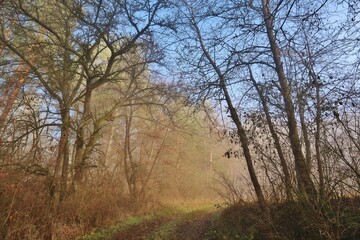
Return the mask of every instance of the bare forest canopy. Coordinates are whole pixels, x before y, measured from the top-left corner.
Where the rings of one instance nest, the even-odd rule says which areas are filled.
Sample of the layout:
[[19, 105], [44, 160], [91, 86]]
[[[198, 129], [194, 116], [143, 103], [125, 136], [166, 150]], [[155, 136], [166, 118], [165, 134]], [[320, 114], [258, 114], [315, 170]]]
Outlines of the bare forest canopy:
[[[2, 0], [0, 4], [0, 239], [67, 239], [96, 227], [113, 222], [127, 214], [175, 201], [191, 201], [210, 202], [219, 201], [218, 194], [229, 204], [254, 200], [263, 212], [269, 213], [269, 202], [300, 201], [319, 203], [360, 194], [360, 2], [355, 0], [223, 0], [34, 0]], [[68, 229], [66, 237], [59, 229]]]

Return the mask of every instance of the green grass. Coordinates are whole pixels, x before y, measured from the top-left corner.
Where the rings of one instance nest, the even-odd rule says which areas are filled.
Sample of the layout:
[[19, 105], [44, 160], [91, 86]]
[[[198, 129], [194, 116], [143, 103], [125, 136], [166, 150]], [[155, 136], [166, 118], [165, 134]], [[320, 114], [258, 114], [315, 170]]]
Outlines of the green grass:
[[176, 226], [176, 220], [173, 220], [163, 225], [149, 236], [144, 239], [149, 240], [157, 240], [170, 239], [170, 236], [174, 233]]
[[124, 231], [134, 225], [135, 225], [139, 224], [151, 216], [145, 217], [134, 216], [128, 218], [122, 222], [119, 223], [111, 226], [100, 228], [94, 229], [93, 231], [86, 235], [81, 237], [79, 237], [75, 240], [97, 240], [101, 239], [102, 240], [111, 239], [117, 232]]

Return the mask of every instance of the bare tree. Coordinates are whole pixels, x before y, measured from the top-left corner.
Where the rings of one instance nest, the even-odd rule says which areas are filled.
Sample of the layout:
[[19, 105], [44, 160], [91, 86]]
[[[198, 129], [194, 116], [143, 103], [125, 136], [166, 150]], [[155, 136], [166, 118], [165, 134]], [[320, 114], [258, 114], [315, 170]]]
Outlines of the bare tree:
[[[70, 155], [70, 140], [72, 135], [71, 110], [74, 105], [83, 102], [82, 120], [79, 128], [76, 132], [77, 139], [75, 163], [80, 170], [84, 152], [84, 132], [85, 126], [91, 118], [90, 108], [92, 91], [107, 82], [116, 80], [127, 68], [115, 68], [115, 66], [124, 59], [124, 55], [136, 47], [138, 42], [142, 41], [151, 42], [149, 38], [150, 28], [154, 22], [158, 11], [162, 6], [162, 2], [144, 3], [144, 7], [140, 7], [130, 1], [125, 4], [121, 4], [114, 1], [109, 2], [113, 7], [107, 9], [102, 1], [86, 2], [81, 6], [74, 2], [68, 1], [53, 1], [45, 4], [35, 3], [29, 3], [22, 1], [13, 1], [9, 7], [14, 9], [18, 15], [29, 20], [25, 22], [17, 22], [19, 28], [28, 29], [22, 32], [24, 38], [28, 42], [27, 46], [31, 45], [36, 46], [36, 52], [34, 47], [29, 50], [18, 45], [22, 42], [18, 43], [7, 39], [3, 34], [0, 38], [3, 45], [29, 67], [31, 72], [43, 86], [50, 96], [58, 102], [58, 109], [61, 121], [61, 132], [59, 141], [57, 162], [54, 175], [53, 187], [58, 194], [60, 202], [66, 197], [68, 190]], [[43, 58], [35, 62], [30, 58], [40, 53]], [[123, 25], [118, 25], [119, 21], [123, 21]], [[149, 62], [149, 58], [143, 60]]]
[[[181, 16], [185, 21], [184, 25], [189, 27], [191, 31], [189, 38], [190, 45], [191, 44], [198, 44], [201, 53], [196, 52], [192, 52], [200, 56], [194, 61], [199, 61], [200, 64], [204, 64], [204, 69], [196, 65], [192, 66], [198, 71], [215, 76], [212, 83], [210, 83], [207, 90], [205, 86], [205, 91], [211, 91], [212, 87], [217, 88], [220, 93], [219, 95], [224, 99], [231, 119], [236, 127], [236, 131], [243, 151], [251, 181], [253, 185], [260, 207], [267, 213], [267, 207], [264, 195], [261, 188], [253, 163], [252, 155], [250, 151], [248, 138], [245, 129], [241, 120], [239, 112], [241, 108], [235, 106], [228, 87], [231, 84], [228, 80], [228, 73], [231, 68], [225, 69], [217, 63], [219, 61], [210, 53], [211, 45], [207, 45], [205, 38], [205, 33], [201, 31], [200, 23], [207, 17], [207, 13], [203, 11], [199, 11], [199, 6], [195, 4], [192, 5], [190, 2], [182, 1], [183, 6], [179, 6], [179, 11], [181, 12]], [[206, 85], [206, 83], [200, 83], [200, 85]], [[193, 49], [192, 45], [188, 47]]]

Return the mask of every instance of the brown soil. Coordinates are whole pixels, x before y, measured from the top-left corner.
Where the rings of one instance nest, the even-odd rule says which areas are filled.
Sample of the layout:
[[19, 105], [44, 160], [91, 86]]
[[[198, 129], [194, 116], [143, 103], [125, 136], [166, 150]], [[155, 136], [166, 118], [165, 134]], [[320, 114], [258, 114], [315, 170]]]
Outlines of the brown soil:
[[212, 213], [207, 213], [209, 214], [202, 215], [197, 218], [190, 220], [188, 220], [182, 223], [177, 227], [174, 239], [179, 240], [200, 240], [205, 238], [205, 235], [211, 223], [211, 219]]
[[167, 222], [172, 219], [166, 218], [161, 218], [159, 219], [151, 220], [143, 222], [137, 225], [135, 225], [126, 230], [118, 233], [113, 237], [113, 240], [141, 240], [143, 239], [155, 230], [159, 228], [159, 227]]
[[[210, 225], [211, 213], [204, 214], [200, 214], [194, 218], [185, 220], [179, 222], [175, 228], [172, 236], [168, 236], [165, 240], [199, 240], [204, 239], [206, 233]], [[163, 225], [175, 220], [177, 222], [177, 217], [181, 219], [183, 216], [174, 216], [172, 217], [163, 217], [143, 222], [137, 225], [132, 226], [124, 231], [117, 233], [111, 240], [144, 240], [158, 229]]]

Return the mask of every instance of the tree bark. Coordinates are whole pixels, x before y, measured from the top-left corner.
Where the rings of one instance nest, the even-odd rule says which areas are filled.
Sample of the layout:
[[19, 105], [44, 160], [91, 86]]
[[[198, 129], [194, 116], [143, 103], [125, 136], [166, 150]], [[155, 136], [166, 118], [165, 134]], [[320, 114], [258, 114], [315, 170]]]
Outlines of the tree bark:
[[[73, 187], [75, 191], [76, 191], [78, 187], [82, 182], [83, 180], [85, 160], [85, 151], [86, 147], [85, 138], [85, 129], [88, 124], [88, 122], [91, 117], [91, 107], [92, 89], [89, 88], [89, 84], [87, 84], [87, 88], [85, 93], [84, 102], [84, 106], [82, 116], [80, 120], [79, 127], [77, 131], [75, 146], [74, 171], [75, 171], [73, 183], [74, 185]], [[96, 130], [95, 128], [94, 131]]]
[[59, 143], [59, 152], [62, 156], [62, 171], [61, 180], [60, 197], [60, 201], [64, 200], [66, 197], [67, 193], [69, 162], [69, 146], [70, 126], [70, 115], [68, 111], [64, 112], [63, 121], [62, 132], [63, 140], [61, 146]]
[[235, 109], [233, 105], [225, 83], [225, 80], [222, 75], [220, 78], [220, 86], [223, 91], [230, 113], [230, 115], [235, 124], [237, 128], [237, 133], [240, 139], [241, 145], [247, 165], [248, 170], [252, 184], [253, 184], [256, 195], [257, 196], [259, 205], [261, 209], [267, 212], [268, 210], [264, 196], [262, 191], [261, 186], [258, 180], [253, 163], [252, 158], [249, 147], [249, 144], [246, 132], [242, 124], [238, 114]]
[[316, 120], [315, 118], [316, 123], [315, 144], [315, 148], [317, 165], [317, 169], [319, 177], [319, 198], [321, 199], [324, 197], [325, 193], [325, 188], [324, 177], [322, 159], [321, 160], [320, 143], [321, 125], [322, 121], [321, 114], [321, 105], [320, 88], [320, 84], [315, 77], [316, 85]]
[[304, 104], [303, 93], [298, 93], [299, 114], [301, 126], [305, 147], [305, 159], [306, 163], [309, 173], [311, 173], [312, 165], [311, 149], [311, 145], [309, 137], [308, 128], [305, 119], [305, 111]]
[[274, 61], [279, 83], [280, 83], [281, 92], [283, 99], [288, 123], [287, 123], [289, 131], [289, 137], [292, 150], [294, 157], [295, 164], [295, 168], [297, 179], [299, 191], [301, 195], [312, 197], [316, 197], [316, 191], [306, 164], [305, 158], [302, 151], [297, 126], [291, 93], [291, 92], [284, 70], [281, 59], [280, 49], [277, 45], [273, 27], [274, 22], [273, 17], [270, 11], [269, 4], [269, 0], [262, 0], [262, 10], [266, 28], [268, 38], [272, 53], [272, 56]]
[[131, 201], [135, 204], [135, 208], [136, 207], [138, 191], [137, 186], [138, 177], [137, 174], [137, 168], [133, 161], [132, 155], [131, 142], [131, 131], [133, 115], [132, 108], [131, 106], [126, 110], [125, 117], [125, 130], [124, 153], [124, 159], [123, 157], [124, 165], [125, 176], [127, 183], [128, 187]]
[[284, 175], [285, 192], [286, 192], [287, 199], [291, 201], [293, 199], [292, 194], [292, 189], [291, 178], [288, 167], [287, 162], [283, 153], [280, 141], [278, 136], [275, 130], [275, 128], [272, 120], [267, 102], [263, 92], [254, 78], [251, 70], [249, 66], [249, 70], [250, 78], [255, 88], [258, 93], [263, 109], [264, 110], [267, 122], [272, 138], [273, 138], [275, 147], [279, 157], [280, 162]]

